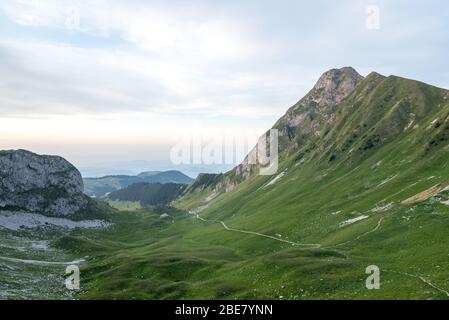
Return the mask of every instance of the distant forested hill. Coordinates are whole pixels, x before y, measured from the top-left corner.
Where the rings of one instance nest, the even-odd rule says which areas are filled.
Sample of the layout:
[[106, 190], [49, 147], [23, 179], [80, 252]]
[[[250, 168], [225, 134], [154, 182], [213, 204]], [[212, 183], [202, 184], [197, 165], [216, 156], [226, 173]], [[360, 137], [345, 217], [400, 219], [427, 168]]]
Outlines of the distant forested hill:
[[179, 171], [171, 170], [173, 171], [153, 171], [143, 172], [136, 176], [124, 175], [107, 176], [98, 178], [84, 178], [84, 192], [88, 195], [94, 197], [100, 197], [104, 196], [108, 193], [122, 189], [136, 183], [140, 183], [144, 182], [149, 183], [168, 183], [189, 184], [193, 179]]
[[166, 183], [167, 184], [159, 183], [137, 183], [123, 189], [110, 193], [107, 198], [108, 200], [138, 203], [143, 207], [165, 206], [169, 204], [179, 196], [180, 196], [187, 186], [186, 184]]

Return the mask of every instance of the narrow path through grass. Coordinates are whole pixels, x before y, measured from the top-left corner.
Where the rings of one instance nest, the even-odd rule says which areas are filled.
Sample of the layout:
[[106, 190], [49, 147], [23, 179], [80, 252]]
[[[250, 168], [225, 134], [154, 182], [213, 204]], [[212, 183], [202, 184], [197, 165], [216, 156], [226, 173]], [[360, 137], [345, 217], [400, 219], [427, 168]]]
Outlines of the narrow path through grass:
[[319, 244], [309, 244], [299, 243], [284, 239], [264, 234], [252, 231], [248, 231], [229, 227], [223, 221], [219, 220], [211, 220], [205, 219], [199, 216], [199, 214], [195, 213], [189, 213], [193, 215], [198, 219], [204, 222], [208, 222], [217, 223], [221, 224], [225, 230], [240, 233], [254, 235], [271, 239], [273, 240], [282, 242], [287, 243], [293, 246], [303, 246], [315, 248], [319, 248], [322, 246]]
[[395, 270], [385, 269], [384, 269], [381, 271], [394, 273], [413, 278], [421, 280], [422, 282], [431, 287], [443, 293], [447, 296], [449, 297], [449, 292], [445, 290], [434, 284], [427, 279], [422, 276], [412, 274], [404, 272], [400, 272]]
[[[217, 223], [221, 224], [224, 229], [228, 231], [258, 236], [268, 238], [273, 240], [282, 242], [287, 243], [293, 246], [304, 246], [312, 248], [328, 249], [333, 248], [347, 244], [360, 239], [365, 236], [378, 230], [380, 227], [385, 217], [381, 217], [375, 227], [371, 230], [360, 235], [353, 239], [331, 246], [324, 247], [320, 244], [309, 244], [299, 243], [287, 240], [264, 234], [252, 231], [247, 231], [229, 227], [223, 221], [219, 220], [210, 220], [200, 217], [198, 213], [189, 212], [189, 214], [194, 215], [199, 221]], [[394, 273], [413, 278], [421, 280], [425, 284], [442, 293], [449, 297], [449, 292], [445, 290], [434, 284], [427, 279], [422, 276], [412, 274], [388, 269], [383, 269], [382, 271]]]

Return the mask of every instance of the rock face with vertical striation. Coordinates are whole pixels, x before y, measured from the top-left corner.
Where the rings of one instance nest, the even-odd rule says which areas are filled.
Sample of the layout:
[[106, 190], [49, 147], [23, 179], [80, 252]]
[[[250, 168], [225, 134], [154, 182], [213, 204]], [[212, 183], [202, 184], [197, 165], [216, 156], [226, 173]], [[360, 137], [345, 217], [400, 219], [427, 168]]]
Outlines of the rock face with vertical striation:
[[335, 105], [339, 103], [353, 91], [356, 86], [363, 78], [356, 70], [351, 67], [344, 67], [340, 69], [332, 69], [324, 73], [319, 79], [312, 91], [313, 91], [312, 98], [318, 107]]
[[318, 136], [325, 125], [333, 122], [335, 118], [335, 113], [337, 105], [350, 95], [359, 83], [364, 79], [356, 70], [351, 67], [344, 67], [340, 69], [331, 69], [323, 74], [309, 93], [288, 110], [286, 114], [277, 122], [275, 126], [279, 131], [281, 136], [285, 137], [280, 149], [284, 149], [286, 145], [296, 137], [296, 141], [299, 145], [303, 139], [310, 137]]
[[0, 151], [0, 209], [19, 210], [58, 216], [69, 216], [77, 213], [85, 209], [89, 203], [89, 198], [83, 194], [83, 181], [80, 173], [74, 166], [64, 159], [58, 156], [38, 155], [25, 150], [10, 150], [6, 151]]

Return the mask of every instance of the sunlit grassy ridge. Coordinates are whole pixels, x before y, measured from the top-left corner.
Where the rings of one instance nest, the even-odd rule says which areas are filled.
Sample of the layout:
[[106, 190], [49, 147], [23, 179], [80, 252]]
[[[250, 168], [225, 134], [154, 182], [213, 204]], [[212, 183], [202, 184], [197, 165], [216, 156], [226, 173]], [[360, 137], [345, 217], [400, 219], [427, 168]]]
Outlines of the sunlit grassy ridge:
[[[86, 290], [80, 298], [134, 298], [138, 299], [199, 298], [347, 299], [409, 299], [442, 299], [448, 297], [449, 285], [449, 204], [449, 92], [411, 80], [370, 74], [338, 107], [332, 126], [322, 128], [317, 135], [300, 143], [284, 141], [277, 176], [254, 175], [238, 184], [231, 192], [225, 192], [210, 185], [196, 189], [179, 200], [169, 219], [161, 219], [158, 212], [145, 210], [132, 213], [121, 212], [114, 216], [116, 224], [112, 230], [96, 231], [82, 231], [60, 240], [58, 245], [92, 257], [83, 272]], [[381, 269], [381, 290], [365, 289], [365, 268], [375, 264]]]

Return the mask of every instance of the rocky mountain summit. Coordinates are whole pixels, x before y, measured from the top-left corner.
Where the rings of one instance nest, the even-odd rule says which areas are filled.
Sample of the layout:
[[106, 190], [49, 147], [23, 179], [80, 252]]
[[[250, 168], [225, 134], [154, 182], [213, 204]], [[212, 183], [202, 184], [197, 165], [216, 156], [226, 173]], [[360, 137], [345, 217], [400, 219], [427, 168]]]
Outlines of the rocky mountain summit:
[[83, 194], [83, 181], [80, 172], [71, 164], [63, 158], [56, 156], [40, 155], [24, 150], [10, 150], [6, 151], [0, 151], [0, 209], [4, 209], [18, 211], [18, 210], [57, 216], [69, 216], [80, 212], [86, 209], [89, 204], [89, 198]]
[[333, 105], [339, 103], [352, 92], [358, 83], [364, 79], [353, 67], [344, 67], [340, 69], [332, 69], [324, 73], [319, 79], [313, 89], [312, 97], [317, 105], [320, 106]]
[[[324, 127], [329, 126], [336, 120], [336, 108], [345, 98], [349, 96], [364, 78], [353, 67], [343, 67], [329, 70], [322, 74], [313, 88], [309, 91], [307, 95], [290, 108], [283, 117], [279, 119], [273, 128], [279, 130], [279, 151], [283, 151], [289, 147], [294, 154], [307, 140], [318, 138], [322, 133]], [[256, 145], [240, 165], [235, 168], [236, 175], [241, 176], [246, 179], [259, 170], [259, 165], [257, 160], [255, 165], [250, 159], [258, 159], [258, 146]], [[232, 189], [234, 184], [226, 181], [227, 189]], [[261, 138], [258, 143], [259, 144], [266, 142]]]
[[283, 149], [296, 137], [302, 137], [297, 143], [296, 147], [306, 138], [319, 136], [324, 127], [334, 122], [335, 118], [335, 113], [337, 105], [350, 95], [357, 86], [364, 78], [356, 70], [351, 67], [344, 67], [340, 69], [331, 69], [323, 74], [309, 93], [290, 108], [284, 116], [279, 120], [275, 126], [280, 131], [280, 135], [284, 138], [281, 144], [281, 149]]

